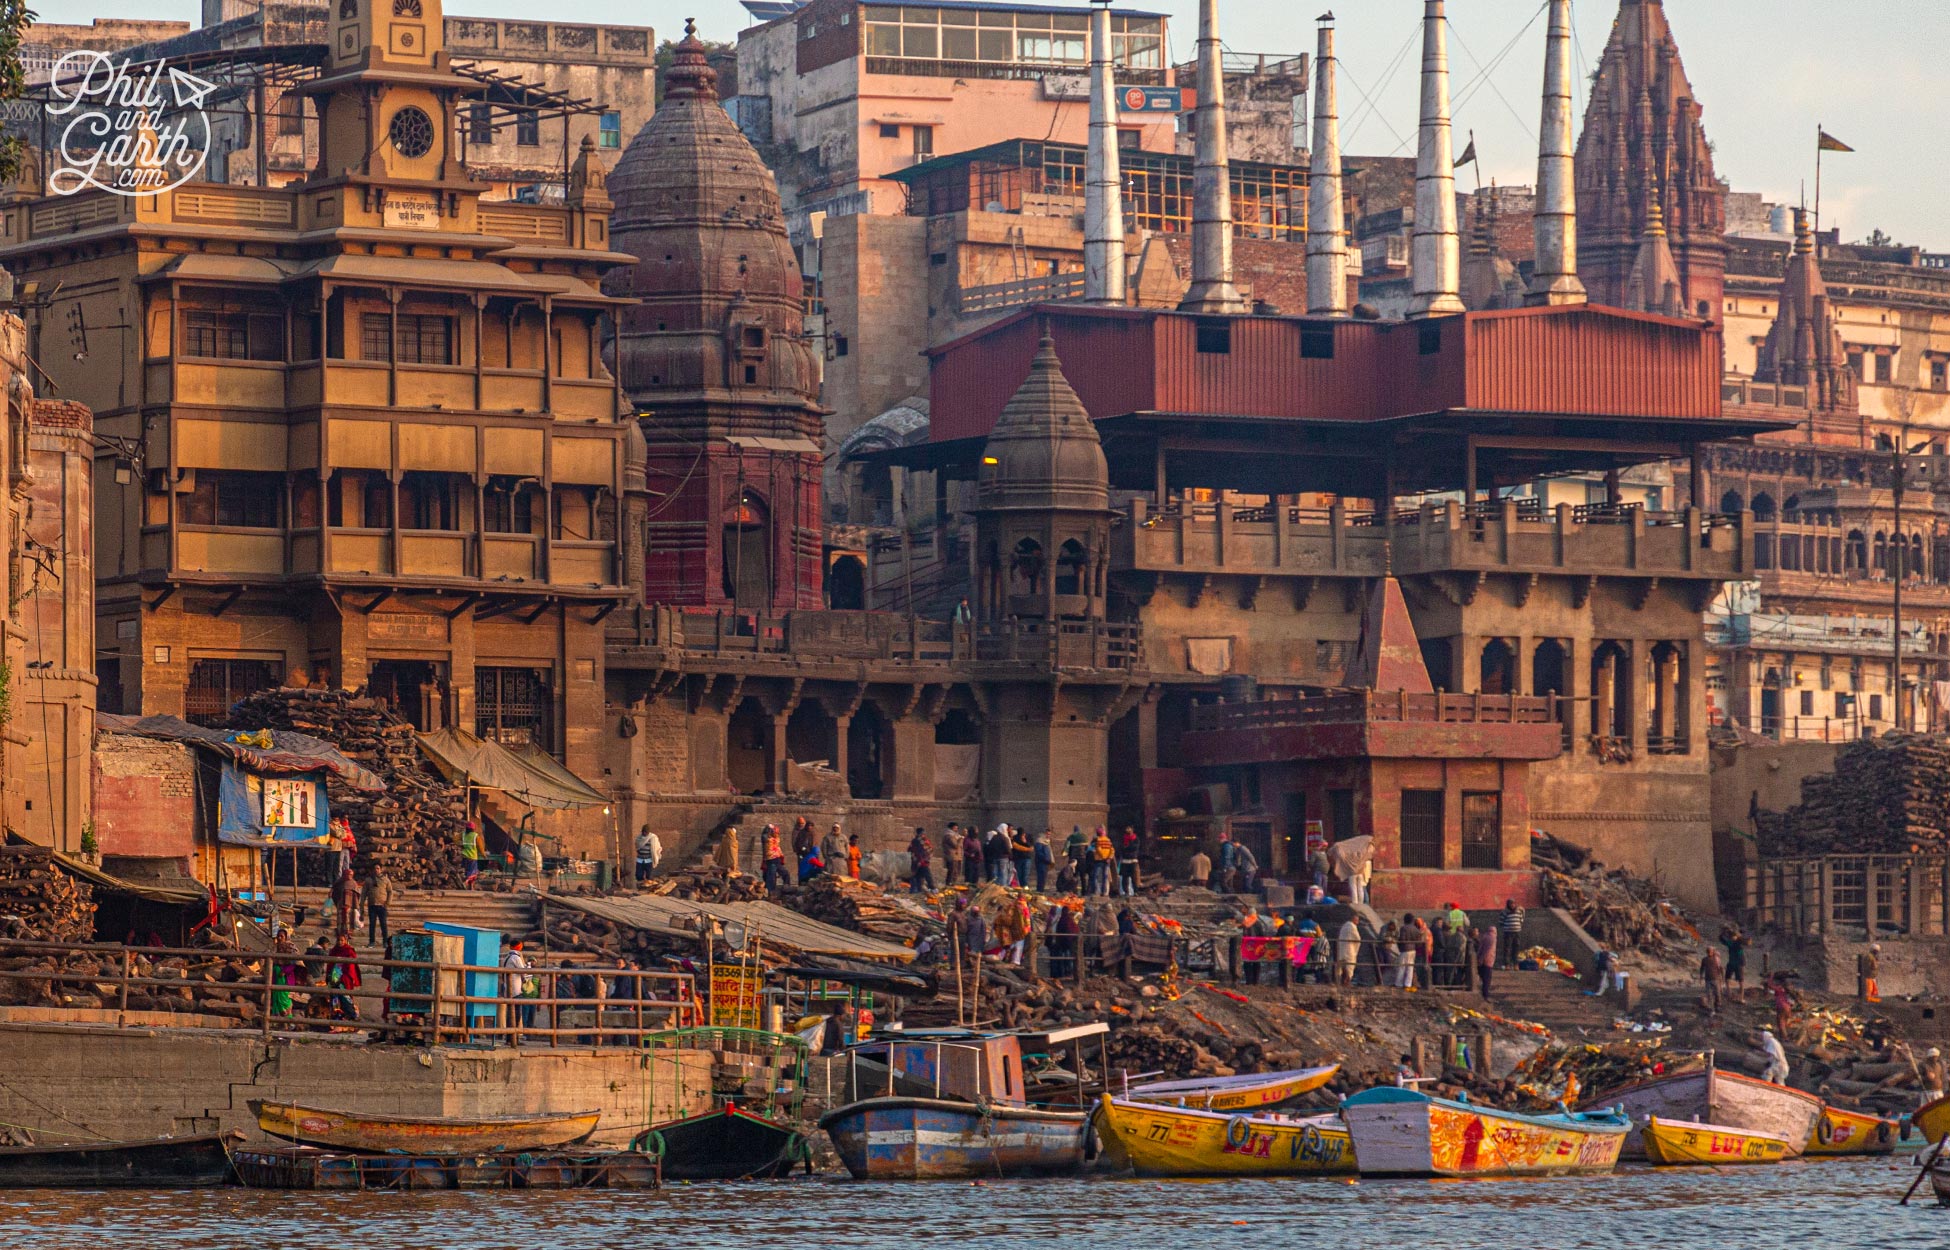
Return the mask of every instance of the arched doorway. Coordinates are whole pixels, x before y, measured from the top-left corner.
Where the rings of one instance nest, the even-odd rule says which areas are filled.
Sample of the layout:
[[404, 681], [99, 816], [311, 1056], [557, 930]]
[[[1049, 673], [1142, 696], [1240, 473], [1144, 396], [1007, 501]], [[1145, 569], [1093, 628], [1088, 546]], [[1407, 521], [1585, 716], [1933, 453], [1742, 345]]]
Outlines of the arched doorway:
[[862, 610], [866, 608], [865, 565], [861, 558], [853, 553], [836, 556], [829, 567], [826, 584], [827, 607], [838, 610]]
[[1736, 490], [1728, 490], [1722, 495], [1720, 503], [1720, 512], [1728, 514], [1739, 513], [1743, 508], [1744, 502], [1740, 493]]
[[1567, 651], [1558, 639], [1547, 638], [1539, 641], [1533, 653], [1531, 684], [1531, 692], [1535, 695], [1563, 695], [1566, 691]]
[[1755, 494], [1752, 499], [1751, 509], [1755, 519], [1759, 521], [1774, 521], [1776, 513], [1775, 501], [1769, 493], [1763, 491]]
[[771, 718], [756, 698], [745, 697], [728, 719], [725, 764], [726, 780], [736, 792], [747, 794], [765, 793], [773, 790], [776, 771], [773, 754]]
[[1629, 670], [1629, 654], [1624, 644], [1616, 641], [1605, 641], [1594, 649], [1591, 664], [1592, 734], [1598, 738], [1630, 739], [1632, 691], [1626, 677]]
[[847, 780], [852, 796], [859, 799], [879, 799], [887, 797], [891, 789], [892, 747], [890, 724], [877, 705], [870, 700], [862, 703], [850, 722], [847, 732]]
[[1502, 638], [1488, 640], [1482, 649], [1479, 667], [1479, 691], [1484, 694], [1507, 695], [1516, 693], [1517, 662], [1514, 649]]
[[771, 523], [767, 505], [753, 490], [745, 489], [726, 510], [722, 534], [722, 591], [735, 609], [742, 612], [761, 613], [769, 608], [772, 597], [771, 551]]

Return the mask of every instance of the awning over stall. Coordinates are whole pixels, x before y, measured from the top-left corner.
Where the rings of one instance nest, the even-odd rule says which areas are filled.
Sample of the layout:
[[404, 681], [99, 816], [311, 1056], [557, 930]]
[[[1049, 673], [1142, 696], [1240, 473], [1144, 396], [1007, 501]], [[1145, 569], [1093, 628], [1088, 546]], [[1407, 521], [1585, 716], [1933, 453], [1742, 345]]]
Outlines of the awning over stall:
[[420, 748], [448, 780], [461, 781], [477, 789], [499, 791], [510, 798], [533, 807], [554, 810], [604, 805], [608, 799], [533, 744], [512, 747], [478, 737], [461, 729], [449, 727], [417, 735]]

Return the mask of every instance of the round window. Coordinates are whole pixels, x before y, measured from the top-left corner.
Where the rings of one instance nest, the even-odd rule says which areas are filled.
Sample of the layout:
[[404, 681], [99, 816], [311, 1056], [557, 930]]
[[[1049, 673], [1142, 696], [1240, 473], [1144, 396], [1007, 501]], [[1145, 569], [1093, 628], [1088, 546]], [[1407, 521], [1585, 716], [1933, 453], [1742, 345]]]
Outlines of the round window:
[[431, 150], [434, 140], [433, 124], [427, 113], [418, 107], [408, 106], [400, 109], [393, 115], [390, 125], [390, 138], [394, 147], [401, 155], [411, 159], [423, 157]]

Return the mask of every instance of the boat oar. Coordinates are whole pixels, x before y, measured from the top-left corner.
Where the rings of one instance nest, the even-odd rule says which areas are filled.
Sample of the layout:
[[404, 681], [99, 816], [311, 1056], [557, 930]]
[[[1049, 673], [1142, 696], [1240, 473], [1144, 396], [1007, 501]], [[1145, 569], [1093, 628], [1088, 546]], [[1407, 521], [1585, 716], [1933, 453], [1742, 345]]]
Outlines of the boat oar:
[[1898, 1203], [1905, 1206], [1924, 1180], [1929, 1177], [1935, 1165], [1944, 1153], [1946, 1143], [1950, 1143], [1950, 1135], [1938, 1141], [1936, 1145], [1922, 1160], [1917, 1177]]

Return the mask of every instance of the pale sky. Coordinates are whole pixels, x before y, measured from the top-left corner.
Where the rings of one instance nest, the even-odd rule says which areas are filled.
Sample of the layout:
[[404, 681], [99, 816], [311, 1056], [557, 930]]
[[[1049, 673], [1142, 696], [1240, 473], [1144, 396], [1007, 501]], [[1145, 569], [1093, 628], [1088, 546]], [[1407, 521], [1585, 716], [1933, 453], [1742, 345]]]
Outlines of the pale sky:
[[[1812, 201], [1816, 124], [1858, 149], [1823, 159], [1822, 220], [1853, 241], [1880, 227], [1901, 242], [1950, 251], [1950, 168], [1945, 167], [1950, 125], [1950, 0], [1665, 0], [1686, 69], [1700, 100], [1718, 171], [1736, 189], [1792, 202], [1805, 182]], [[1543, 0], [1450, 0], [1452, 89], [1460, 149], [1473, 128], [1486, 181], [1533, 183], [1543, 50]], [[1342, 64], [1343, 143], [1351, 155], [1413, 155], [1420, 0], [1339, 0], [1338, 49]], [[1316, 13], [1335, 0], [1222, 0], [1220, 24], [1234, 52], [1312, 52]], [[707, 38], [730, 39], [750, 21], [737, 0], [686, 0], [642, 4], [588, 0], [551, 16], [566, 20], [652, 25], [661, 39], [675, 37], [692, 15]], [[34, 5], [46, 22], [85, 22], [100, 16], [197, 19], [195, 0], [40, 0]], [[1602, 51], [1618, 0], [1574, 0], [1581, 117], [1587, 75]], [[1198, 0], [1119, 0], [1130, 7], [1165, 11], [1173, 17], [1173, 60], [1191, 59]], [[449, 0], [456, 15], [538, 17], [533, 0]]]

